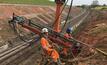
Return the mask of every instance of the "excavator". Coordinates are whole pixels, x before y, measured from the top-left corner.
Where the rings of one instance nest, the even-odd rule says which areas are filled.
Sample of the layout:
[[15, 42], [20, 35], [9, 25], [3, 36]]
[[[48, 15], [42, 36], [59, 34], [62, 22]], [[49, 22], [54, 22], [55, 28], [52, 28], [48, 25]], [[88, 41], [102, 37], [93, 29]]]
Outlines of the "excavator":
[[[48, 27], [50, 26], [45, 26], [36, 22], [33, 22], [33, 21], [22, 16], [19, 16], [14, 13], [13, 12], [13, 17], [9, 22], [10, 25], [14, 31], [18, 34], [19, 34], [20, 37], [20, 32], [17, 28], [17, 26], [21, 26], [21, 27], [29, 30], [35, 34], [35, 35], [39, 35], [40, 37], [41, 33], [41, 29], [44, 28], [48, 28], [49, 30], [49, 39], [54, 43], [55, 43], [60, 47], [65, 47], [69, 48], [69, 51], [70, 49], [68, 56], [69, 54], [70, 59], [76, 58], [75, 57], [71, 50], [72, 50], [72, 49], [71, 45], [75, 45], [76, 43], [80, 43], [82, 42], [78, 41], [75, 39], [74, 38], [66, 39], [62, 33], [61, 32], [61, 25], [60, 27], [61, 23], [60, 25], [61, 21], [61, 16], [63, 8], [64, 7], [62, 6], [67, 4], [67, 1], [65, 0], [55, 0], [56, 6], [56, 12], [55, 21], [53, 25], [53, 28]], [[66, 62], [66, 65], [67, 65], [68, 59], [69, 58], [65, 59], [62, 58], [62, 61]], [[72, 4], [73, 0], [71, 0], [71, 5], [70, 5], [72, 8]], [[70, 42], [68, 44], [64, 42]], [[70, 13], [71, 9], [71, 7], [69, 11]], [[68, 12], [68, 16], [69, 18], [69, 14]]]

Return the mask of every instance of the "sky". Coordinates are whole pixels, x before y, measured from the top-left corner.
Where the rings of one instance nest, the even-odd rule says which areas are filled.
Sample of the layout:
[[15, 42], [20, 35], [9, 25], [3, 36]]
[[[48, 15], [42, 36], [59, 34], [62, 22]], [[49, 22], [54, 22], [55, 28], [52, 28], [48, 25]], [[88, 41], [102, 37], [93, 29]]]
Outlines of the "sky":
[[[91, 4], [93, 0], [72, 0], [74, 1], [73, 4], [74, 5], [81, 5], [83, 4], [86, 5], [84, 4], [89, 5]], [[100, 5], [106, 4], [107, 6], [107, 0], [98, 0]], [[70, 4], [71, 0], [69, 0], [68, 4]], [[49, 1], [53, 1], [55, 0], [51, 0]]]

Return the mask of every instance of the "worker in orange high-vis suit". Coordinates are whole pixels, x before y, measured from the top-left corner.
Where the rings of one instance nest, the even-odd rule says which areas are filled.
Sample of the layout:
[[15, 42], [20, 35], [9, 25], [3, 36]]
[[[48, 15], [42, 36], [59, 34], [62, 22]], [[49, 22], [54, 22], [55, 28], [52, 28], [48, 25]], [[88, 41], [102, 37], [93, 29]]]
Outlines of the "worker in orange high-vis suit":
[[[75, 55], [73, 56], [77, 56], [77, 55], [80, 51], [81, 50], [81, 46], [80, 43], [76, 43], [78, 42], [74, 43], [73, 43], [71, 47], [72, 47], [72, 53]], [[67, 38], [68, 39], [73, 38], [71, 32], [72, 34], [72, 29], [73, 31], [72, 27], [68, 27], [66, 31], [66, 34], [64, 35], [66, 39]], [[65, 50], [66, 55], [67, 53], [67, 51]], [[67, 49], [66, 47], [65, 49]], [[67, 45], [67, 42], [66, 43]]]
[[[64, 37], [68, 39], [72, 38], [71, 31], [72, 33], [72, 31], [71, 27], [68, 27], [65, 34], [64, 33]], [[63, 57], [68, 55], [68, 51], [69, 51], [67, 47], [64, 47], [62, 51], [62, 55], [65, 55]], [[72, 47], [72, 43], [66, 42], [65, 43], [66, 45], [70, 47]]]
[[57, 51], [54, 49], [52, 47], [49, 43], [48, 40], [48, 29], [47, 28], [43, 28], [42, 31], [42, 36], [40, 41], [41, 43], [41, 45], [46, 55], [50, 56], [50, 58], [54, 61], [56, 65], [60, 65], [59, 55]]

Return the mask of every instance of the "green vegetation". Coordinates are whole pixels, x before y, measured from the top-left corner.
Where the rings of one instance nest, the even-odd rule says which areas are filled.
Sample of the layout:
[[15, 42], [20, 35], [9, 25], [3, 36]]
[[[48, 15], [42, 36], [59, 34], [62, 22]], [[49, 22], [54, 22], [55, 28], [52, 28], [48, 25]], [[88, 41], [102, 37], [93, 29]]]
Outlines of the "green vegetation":
[[97, 10], [107, 10], [107, 6], [98, 6], [94, 8]]
[[50, 0], [0, 0], [0, 3], [5, 3], [18, 4], [29, 4], [42, 5], [54, 5], [54, 3], [49, 1]]

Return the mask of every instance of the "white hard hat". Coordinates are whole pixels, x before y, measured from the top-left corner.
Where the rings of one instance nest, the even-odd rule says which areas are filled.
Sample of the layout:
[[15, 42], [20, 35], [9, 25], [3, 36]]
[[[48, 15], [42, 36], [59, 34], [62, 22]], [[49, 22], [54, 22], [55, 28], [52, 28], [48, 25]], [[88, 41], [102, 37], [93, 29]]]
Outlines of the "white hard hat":
[[48, 29], [47, 28], [43, 28], [42, 31], [42, 33], [48, 32]]

